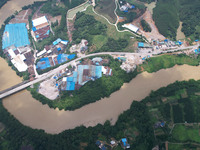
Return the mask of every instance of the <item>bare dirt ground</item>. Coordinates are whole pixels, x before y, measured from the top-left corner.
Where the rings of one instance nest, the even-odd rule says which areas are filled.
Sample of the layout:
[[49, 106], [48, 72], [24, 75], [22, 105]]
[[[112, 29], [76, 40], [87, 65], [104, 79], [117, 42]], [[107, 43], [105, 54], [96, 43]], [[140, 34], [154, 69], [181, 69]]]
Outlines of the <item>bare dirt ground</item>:
[[71, 21], [72, 20], [67, 20], [67, 26], [68, 32], [67, 32], [69, 39], [70, 42], [72, 42], [72, 31], [76, 30], [75, 29], [74, 26], [74, 22], [76, 17], [73, 17], [75, 18]]
[[23, 10], [18, 13], [19, 14], [14, 17], [16, 18], [10, 19], [12, 20], [8, 23], [24, 23], [28, 24], [28, 17], [32, 12], [32, 10], [30, 9], [26, 9], [28, 10]]
[[56, 85], [54, 84], [55, 80], [54, 79], [50, 79], [48, 80], [47, 80], [41, 83], [39, 89], [39, 93], [52, 100], [56, 99], [59, 94], [58, 88], [54, 86]]
[[57, 16], [50, 18], [50, 21], [54, 23], [54, 21], [55, 23], [57, 19], [58, 21], [59, 26], [60, 25], [61, 17], [63, 16], [60, 15], [58, 16]]
[[[165, 37], [159, 33], [159, 32], [156, 26], [154, 21], [153, 20], [151, 13], [149, 10], [146, 10], [144, 14], [137, 19], [132, 22], [132, 24], [133, 24], [138, 27], [140, 28], [139, 34], [140, 33], [147, 38], [148, 41], [151, 41], [151, 39], [158, 40], [158, 39], [163, 40], [165, 39]], [[142, 26], [141, 26], [140, 22], [143, 18], [150, 26], [152, 30], [151, 32], [146, 32], [142, 30]]]
[[7, 18], [13, 14], [16, 12], [14, 11], [20, 11], [22, 7], [30, 4], [34, 3], [34, 1], [47, 1], [45, 0], [11, 0], [7, 2], [0, 10], [0, 26], [2, 25], [6, 18]]

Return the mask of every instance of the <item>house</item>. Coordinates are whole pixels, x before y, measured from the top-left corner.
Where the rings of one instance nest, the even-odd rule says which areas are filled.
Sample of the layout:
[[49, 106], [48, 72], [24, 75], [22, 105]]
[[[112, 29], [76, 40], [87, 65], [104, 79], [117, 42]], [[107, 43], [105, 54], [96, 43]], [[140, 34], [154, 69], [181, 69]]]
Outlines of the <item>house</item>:
[[102, 143], [98, 140], [97, 142], [96, 140], [96, 145], [102, 150], [106, 150], [106, 148], [103, 143]]
[[126, 138], [123, 138], [123, 140], [122, 138], [120, 142], [122, 147], [126, 149], [129, 149], [130, 147], [130, 143], [129, 145]]
[[47, 19], [46, 16], [42, 16], [42, 17], [37, 18], [33, 20], [32, 21], [32, 25], [33, 25], [31, 33], [35, 41], [42, 40], [48, 37], [50, 33], [50, 27]]

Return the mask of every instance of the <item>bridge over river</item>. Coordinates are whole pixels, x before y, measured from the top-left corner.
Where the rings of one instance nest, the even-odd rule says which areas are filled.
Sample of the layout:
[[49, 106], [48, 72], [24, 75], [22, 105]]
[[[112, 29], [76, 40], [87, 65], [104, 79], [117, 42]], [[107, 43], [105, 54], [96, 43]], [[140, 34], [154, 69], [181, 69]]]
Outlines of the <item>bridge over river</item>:
[[[144, 55], [148, 55], [152, 54], [156, 55], [161, 53], [137, 53], [119, 52], [100, 52], [102, 53], [97, 53], [91, 54], [78, 58], [60, 66], [59, 67], [52, 70], [48, 72], [38, 76], [35, 80], [31, 81], [23, 81], [23, 82], [5, 90], [0, 92], [0, 99], [1, 99], [15, 93], [24, 89], [34, 84], [42, 81], [52, 76], [61, 70], [65, 69], [67, 66], [72, 65], [77, 61], [81, 60], [81, 59], [93, 56], [104, 55], [138, 55], [136, 56]], [[195, 48], [198, 46], [189, 46], [191, 47], [187, 47], [171, 50], [162, 52], [162, 53], [173, 52], [179, 50], [185, 50], [193, 48]]]

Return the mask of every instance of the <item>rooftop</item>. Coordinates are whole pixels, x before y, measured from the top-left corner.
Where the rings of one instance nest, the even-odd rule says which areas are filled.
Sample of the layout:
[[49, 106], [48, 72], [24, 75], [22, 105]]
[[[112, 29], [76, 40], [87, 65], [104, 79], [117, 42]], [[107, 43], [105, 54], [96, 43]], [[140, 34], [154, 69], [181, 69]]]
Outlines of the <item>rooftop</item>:
[[18, 23], [16, 24], [8, 24], [6, 25], [2, 40], [2, 49], [4, 49], [13, 45], [16, 47], [23, 47], [30, 44], [28, 36], [28, 32], [26, 26], [26, 24], [24, 23]]

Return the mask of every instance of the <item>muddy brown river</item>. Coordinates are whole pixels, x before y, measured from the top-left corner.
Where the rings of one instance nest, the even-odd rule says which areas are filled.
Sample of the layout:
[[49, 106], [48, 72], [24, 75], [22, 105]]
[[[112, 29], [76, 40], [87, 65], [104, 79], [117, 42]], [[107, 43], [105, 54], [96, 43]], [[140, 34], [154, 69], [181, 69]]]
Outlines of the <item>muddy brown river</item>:
[[29, 92], [23, 91], [11, 96], [4, 99], [3, 102], [4, 107], [13, 115], [23, 124], [35, 129], [44, 129], [48, 133], [54, 134], [59, 133], [67, 129], [71, 129], [81, 125], [87, 126], [94, 126], [99, 123], [103, 124], [107, 120], [111, 120], [111, 123], [114, 124], [121, 113], [129, 108], [133, 100], [139, 101], [149, 95], [152, 90], [156, 90], [161, 87], [166, 86], [178, 80], [179, 81], [193, 79], [197, 80], [200, 79], [200, 66], [196, 67], [196, 66], [181, 65], [183, 66], [176, 66], [172, 68], [167, 69], [163, 69], [155, 73], [150, 73], [144, 72], [135, 77], [130, 83], [125, 83], [119, 91], [115, 92], [108, 98], [100, 99], [102, 100], [92, 103], [74, 111], [61, 111], [52, 109], [36, 100], [32, 98]]

